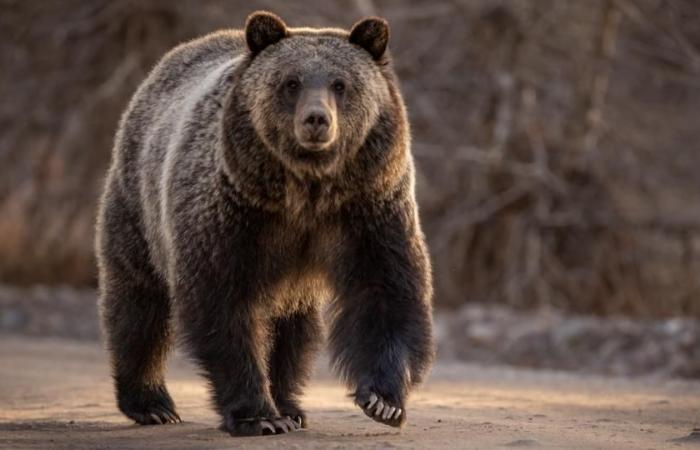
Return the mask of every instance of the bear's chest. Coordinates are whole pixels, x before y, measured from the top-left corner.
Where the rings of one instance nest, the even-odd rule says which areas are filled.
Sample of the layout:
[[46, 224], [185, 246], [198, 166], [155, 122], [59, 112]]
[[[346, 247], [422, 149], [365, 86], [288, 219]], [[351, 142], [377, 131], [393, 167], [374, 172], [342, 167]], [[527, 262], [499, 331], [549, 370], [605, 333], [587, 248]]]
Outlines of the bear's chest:
[[270, 222], [261, 235], [260, 246], [260, 259], [259, 263], [260, 279], [265, 281], [261, 301], [267, 314], [275, 316], [283, 316], [328, 300], [332, 293], [329, 280], [340, 250], [340, 235], [337, 226], [329, 222], [317, 223], [312, 226], [300, 226], [288, 220], [275, 220]]
[[281, 207], [281, 213], [292, 227], [303, 229], [321, 228], [320, 222], [327, 222], [329, 218], [337, 214], [343, 204], [347, 201], [351, 194], [345, 189], [340, 188], [333, 180], [300, 180], [293, 178], [288, 178], [285, 184], [283, 197], [284, 201]]

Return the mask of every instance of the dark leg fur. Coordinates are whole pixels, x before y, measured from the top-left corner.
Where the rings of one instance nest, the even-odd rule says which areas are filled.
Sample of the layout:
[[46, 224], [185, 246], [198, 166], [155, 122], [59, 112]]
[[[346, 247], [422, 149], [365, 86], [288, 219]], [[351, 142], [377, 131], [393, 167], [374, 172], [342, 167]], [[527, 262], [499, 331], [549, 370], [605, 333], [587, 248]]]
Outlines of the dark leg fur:
[[212, 386], [215, 407], [223, 419], [222, 428], [233, 435], [248, 436], [285, 433], [299, 429], [300, 424], [280, 415], [271, 396], [265, 363], [267, 335], [266, 327], [257, 320], [252, 313], [234, 312], [230, 315], [231, 306], [221, 302], [220, 310], [211, 311], [205, 315], [189, 310], [185, 315], [191, 318], [185, 325], [189, 342], [195, 357], [204, 370]]
[[[215, 407], [223, 419], [222, 428], [234, 435], [246, 436], [251, 435], [274, 434], [276, 426], [272, 422], [280, 416], [271, 397], [265, 364], [265, 343], [268, 338], [265, 326], [254, 318], [253, 314], [235, 310], [235, 306], [221, 302], [212, 310], [202, 313], [201, 309], [208, 310], [202, 303], [182, 302], [186, 304], [195, 303], [192, 308], [183, 308], [184, 325], [193, 355], [204, 370], [212, 386]], [[278, 431], [287, 432], [285, 428], [280, 427]], [[236, 298], [236, 296], [223, 296], [223, 298]]]
[[171, 335], [169, 327], [170, 305], [165, 286], [153, 272], [148, 263], [147, 247], [134, 223], [118, 201], [113, 201], [105, 213], [101, 238], [101, 301], [103, 328], [110, 353], [119, 409], [127, 416], [140, 424], [161, 424], [179, 422], [180, 418], [164, 383], [164, 366], [171, 343]]
[[[406, 419], [406, 399], [411, 388], [422, 380], [433, 358], [432, 325], [430, 299], [431, 293], [429, 265], [424, 246], [410, 215], [401, 212], [407, 209], [401, 205], [392, 208], [390, 204], [387, 209], [358, 217], [354, 215], [345, 219], [344, 223], [352, 224], [347, 231], [352, 237], [346, 241], [351, 243], [336, 269], [337, 299], [332, 306], [332, 329], [329, 337], [333, 363], [352, 390], [357, 404], [373, 419], [390, 426], [402, 426]], [[354, 211], [363, 211], [359, 205]]]
[[[182, 248], [185, 265], [177, 269], [181, 275], [175, 289], [176, 302], [188, 345], [193, 356], [202, 368], [212, 388], [214, 406], [223, 419], [222, 428], [234, 435], [256, 435], [280, 433], [298, 429], [299, 424], [281, 416], [271, 395], [267, 361], [272, 345], [271, 326], [263, 316], [255, 311], [257, 299], [262, 295], [258, 290], [261, 284], [251, 281], [259, 279], [260, 275], [255, 259], [257, 252], [255, 232], [243, 226], [231, 227], [224, 230], [207, 230], [189, 240]], [[212, 252], [208, 241], [198, 242], [197, 238], [205, 239], [209, 236], [227, 236], [218, 239], [216, 251]], [[246, 217], [253, 223], [254, 213]]]
[[320, 318], [317, 310], [308, 311], [299, 312], [287, 317], [276, 320], [273, 328], [274, 336], [274, 345], [269, 359], [271, 387], [273, 398], [281, 416], [288, 416], [299, 423], [304, 428], [308, 427], [306, 415], [299, 405], [298, 397], [309, 378], [314, 355], [319, 346], [322, 330]]

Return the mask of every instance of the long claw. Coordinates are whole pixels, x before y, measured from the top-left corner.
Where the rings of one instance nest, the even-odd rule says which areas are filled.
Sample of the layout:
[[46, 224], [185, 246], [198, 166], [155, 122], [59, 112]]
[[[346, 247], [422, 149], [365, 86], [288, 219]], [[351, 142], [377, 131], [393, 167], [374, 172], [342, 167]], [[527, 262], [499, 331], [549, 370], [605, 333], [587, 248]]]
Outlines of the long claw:
[[398, 419], [401, 415], [402, 414], [402, 410], [401, 408], [397, 408], [396, 412], [394, 416], [394, 419]]
[[370, 399], [369, 404], [364, 408], [370, 409], [377, 403], [378, 399], [377, 394], [376, 396], [373, 392], [370, 396]]
[[289, 423], [293, 430], [297, 430], [300, 429], [301, 425], [300, 423], [293, 419], [289, 416], [286, 416], [285, 419], [287, 422], [288, 423]]
[[381, 413], [384, 407], [384, 405], [383, 401], [380, 400], [377, 405], [377, 406], [375, 410], [374, 416], [380, 416]]
[[150, 416], [153, 421], [158, 424], [163, 424], [164, 422], [158, 415], [154, 413], [150, 413]]
[[382, 420], [386, 420], [388, 416], [389, 410], [388, 406], [387, 409], [386, 407], [383, 411], [382, 417], [381, 415]]
[[282, 433], [286, 433], [290, 432], [288, 424], [283, 420], [279, 419], [280, 420], [274, 420], [273, 422], [275, 426], [276, 430], [280, 430]]
[[174, 424], [177, 423], [178, 419], [176, 418], [176, 414], [167, 410], [163, 409], [162, 409], [158, 411], [163, 418], [164, 418], [165, 422]]
[[[263, 435], [268, 434], [276, 434], [276, 431], [274, 425], [267, 421], [261, 421], [262, 433]], [[270, 432], [265, 432], [268, 431]]]

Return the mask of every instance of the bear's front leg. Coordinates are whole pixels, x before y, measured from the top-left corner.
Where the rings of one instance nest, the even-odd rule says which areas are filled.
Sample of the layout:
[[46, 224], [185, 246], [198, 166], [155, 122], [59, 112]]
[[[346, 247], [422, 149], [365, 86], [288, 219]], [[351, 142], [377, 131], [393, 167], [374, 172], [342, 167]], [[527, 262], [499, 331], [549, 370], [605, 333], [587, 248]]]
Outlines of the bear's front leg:
[[431, 306], [431, 279], [429, 262], [412, 200], [391, 202], [366, 202], [350, 209], [343, 221], [345, 248], [333, 273], [339, 295], [332, 306], [332, 324], [330, 338], [333, 364], [354, 392], [355, 401], [371, 419], [400, 428], [406, 421], [406, 399], [411, 388], [422, 381], [433, 358]]
[[216, 410], [222, 417], [222, 428], [235, 436], [249, 436], [286, 433], [300, 429], [300, 424], [288, 417], [281, 417], [271, 396], [266, 364], [269, 338], [264, 324], [250, 309], [239, 291], [215, 283], [200, 291], [193, 299], [181, 301], [181, 320], [190, 351], [202, 369], [211, 386]]
[[[173, 271], [175, 303], [185, 342], [192, 356], [200, 366], [211, 387], [215, 408], [222, 418], [221, 427], [233, 435], [245, 436], [284, 433], [300, 429], [300, 424], [288, 417], [280, 417], [271, 394], [267, 362], [272, 340], [268, 332], [269, 324], [256, 303], [264, 295], [261, 291], [265, 283], [257, 262], [259, 251], [255, 231], [230, 219], [214, 231], [206, 228], [186, 239], [179, 239]], [[218, 236], [215, 241], [209, 236]]]

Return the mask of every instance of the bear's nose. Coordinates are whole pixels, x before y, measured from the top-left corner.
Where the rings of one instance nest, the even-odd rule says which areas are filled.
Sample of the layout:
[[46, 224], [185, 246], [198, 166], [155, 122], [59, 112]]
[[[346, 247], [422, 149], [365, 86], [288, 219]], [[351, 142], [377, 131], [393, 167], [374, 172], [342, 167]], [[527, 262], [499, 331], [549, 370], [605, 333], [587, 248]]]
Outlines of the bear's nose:
[[326, 136], [325, 135], [330, 125], [330, 118], [326, 111], [322, 110], [314, 110], [309, 112], [308, 112], [303, 122], [305, 127], [311, 135], [311, 140], [325, 140]]

